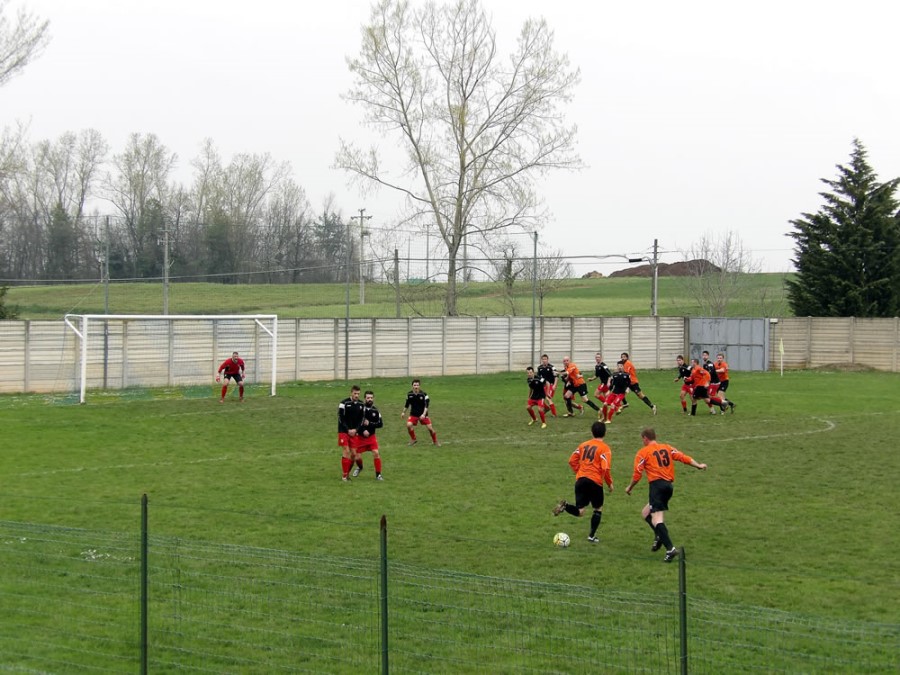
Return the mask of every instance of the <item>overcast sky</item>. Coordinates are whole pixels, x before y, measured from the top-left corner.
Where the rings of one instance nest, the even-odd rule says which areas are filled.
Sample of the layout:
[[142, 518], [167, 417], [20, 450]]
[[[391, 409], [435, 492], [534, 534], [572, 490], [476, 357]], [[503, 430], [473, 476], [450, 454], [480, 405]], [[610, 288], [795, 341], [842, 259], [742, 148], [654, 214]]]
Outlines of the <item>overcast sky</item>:
[[[821, 206], [821, 178], [834, 178], [836, 164], [848, 162], [854, 136], [868, 148], [871, 165], [883, 181], [900, 176], [900, 83], [897, 38], [900, 3], [869, 0], [759, 0], [753, 3], [694, 1], [597, 2], [557, 0], [482, 0], [506, 49], [528, 16], [544, 16], [556, 33], [556, 44], [583, 73], [567, 118], [578, 126], [578, 151], [587, 168], [576, 174], [555, 174], [542, 183], [542, 195], [553, 217], [540, 235], [541, 241], [570, 255], [646, 255], [658, 238], [663, 262], [674, 262], [704, 234], [734, 229], [765, 271], [789, 271], [792, 257], [789, 220]], [[32, 142], [91, 127], [101, 132], [114, 152], [121, 152], [130, 132], [155, 133], [179, 158], [179, 180], [190, 181], [189, 162], [205, 137], [212, 138], [226, 162], [235, 152], [264, 153], [289, 163], [315, 208], [331, 193], [346, 216], [365, 206], [374, 226], [394, 222], [397, 203], [388, 193], [362, 198], [332, 166], [339, 137], [366, 141], [360, 111], [339, 98], [351, 84], [345, 58], [359, 53], [360, 28], [370, 14], [366, 0], [295, 1], [277, 0], [26, 0], [29, 10], [51, 21], [52, 42], [40, 59], [0, 90], [0, 126], [27, 121]], [[576, 271], [611, 271], [624, 265], [614, 259], [578, 261]]]

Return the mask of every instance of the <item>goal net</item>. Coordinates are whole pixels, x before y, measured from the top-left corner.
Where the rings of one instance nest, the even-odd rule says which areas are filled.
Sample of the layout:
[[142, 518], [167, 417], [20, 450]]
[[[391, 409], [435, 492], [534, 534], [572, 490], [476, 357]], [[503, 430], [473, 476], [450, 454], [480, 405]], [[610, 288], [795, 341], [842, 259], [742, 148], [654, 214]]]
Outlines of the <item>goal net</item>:
[[80, 393], [80, 402], [85, 403], [87, 391], [105, 389], [188, 387], [213, 384], [218, 366], [236, 350], [245, 363], [248, 383], [269, 385], [273, 397], [276, 393], [277, 353], [277, 315], [125, 315], [71, 314], [65, 316], [65, 322], [78, 338], [78, 345], [75, 384]]

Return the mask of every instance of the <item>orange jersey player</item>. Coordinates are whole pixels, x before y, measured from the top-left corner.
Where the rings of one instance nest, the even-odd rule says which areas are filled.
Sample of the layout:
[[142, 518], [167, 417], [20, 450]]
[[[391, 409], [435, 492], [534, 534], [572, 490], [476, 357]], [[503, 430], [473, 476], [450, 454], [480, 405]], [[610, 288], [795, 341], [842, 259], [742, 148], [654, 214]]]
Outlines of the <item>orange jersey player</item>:
[[655, 551], [664, 546], [666, 550], [664, 562], [670, 562], [678, 556], [679, 551], [672, 543], [664, 519], [664, 515], [673, 494], [673, 486], [675, 479], [675, 462], [681, 462], [701, 470], [707, 470], [707, 464], [698, 462], [670, 445], [658, 442], [655, 430], [647, 427], [641, 433], [642, 447], [635, 456], [633, 476], [631, 482], [625, 491], [629, 495], [645, 473], [649, 484], [649, 500], [642, 510], [642, 517], [654, 531], [655, 538], [650, 551]]
[[573, 405], [578, 408], [582, 415], [584, 411], [584, 407], [573, 401], [576, 394], [580, 395], [582, 402], [595, 410], [599, 415], [600, 409], [588, 396], [586, 383], [577, 365], [572, 362], [568, 356], [563, 357], [564, 375], [566, 382], [564, 397], [568, 412], [563, 417], [570, 417], [574, 416]]
[[621, 359], [624, 364], [624, 370], [629, 376], [631, 381], [630, 386], [630, 390], [634, 392], [651, 410], [655, 416], [657, 413], [657, 408], [647, 396], [642, 391], [638, 379], [635, 367], [630, 360], [628, 352], [621, 352]]
[[691, 415], [696, 417], [697, 402], [701, 400], [705, 401], [711, 410], [711, 406], [709, 399], [708, 387], [710, 380], [710, 376], [707, 370], [700, 364], [698, 359], [691, 359], [691, 368], [690, 381], [693, 389], [692, 394], [692, 402]]
[[724, 353], [720, 352], [716, 355], [715, 369], [720, 381], [719, 391], [719, 395], [728, 406], [733, 414], [735, 409], [736, 404], [732, 401], [730, 395], [726, 400], [725, 393], [728, 389], [730, 380], [728, 363], [726, 362]]
[[606, 483], [611, 493], [614, 489], [611, 473], [611, 448], [603, 441], [606, 431], [606, 424], [596, 420], [592, 425], [592, 439], [581, 443], [569, 458], [569, 464], [576, 476], [575, 487], [575, 504], [570, 504], [562, 499], [552, 512], [555, 517], [564, 511], [576, 517], [583, 515], [589, 503], [593, 508], [588, 541], [596, 544], [599, 540], [596, 534], [601, 521], [604, 498], [603, 484]]

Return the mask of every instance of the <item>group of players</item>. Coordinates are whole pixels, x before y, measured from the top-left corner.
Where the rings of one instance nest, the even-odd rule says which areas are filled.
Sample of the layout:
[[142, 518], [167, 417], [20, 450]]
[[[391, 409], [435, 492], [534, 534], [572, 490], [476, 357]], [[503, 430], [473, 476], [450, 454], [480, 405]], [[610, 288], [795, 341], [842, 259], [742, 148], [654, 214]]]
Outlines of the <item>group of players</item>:
[[[553, 417], [558, 417], [554, 397], [559, 381], [563, 382], [563, 398], [567, 411], [562, 417], [570, 417], [584, 414], [584, 406], [588, 406], [597, 412], [598, 420], [609, 424], [616, 415], [629, 405], [624, 398], [630, 390], [656, 415], [657, 407], [641, 389], [636, 370], [627, 352], [622, 352], [614, 371], [604, 362], [601, 352], [596, 352], [595, 359], [594, 375], [585, 379], [577, 365], [572, 362], [569, 356], [563, 357], [563, 369], [557, 369], [549, 362], [548, 354], [543, 354], [537, 371], [532, 367], [526, 368], [529, 393], [526, 409], [531, 419], [529, 426], [537, 421], [534, 411], [536, 407], [541, 421], [541, 428], [546, 428], [546, 413], [548, 409]], [[599, 380], [594, 396], [601, 404], [602, 408], [593, 402], [588, 394], [587, 382]], [[582, 404], [578, 403], [576, 396], [580, 397]]]
[[[341, 449], [342, 481], [347, 482], [360, 475], [364, 468], [362, 457], [364, 452], [372, 452], [376, 480], [383, 480], [381, 459], [377, 437], [377, 430], [383, 427], [383, 418], [374, 403], [374, 393], [370, 390], [364, 391], [364, 399], [360, 401], [360, 386], [352, 385], [350, 396], [341, 401], [338, 407], [338, 445]], [[413, 447], [418, 441], [414, 427], [420, 424], [428, 429], [433, 445], [440, 446], [437, 436], [428, 413], [430, 402], [428, 394], [421, 389], [420, 379], [413, 379], [401, 417], [406, 417], [407, 432], [410, 438], [408, 445]]]
[[[539, 416], [542, 430], [547, 428], [547, 410], [554, 417], [558, 417], [554, 397], [559, 381], [563, 382], [563, 398], [567, 411], [562, 417], [571, 417], [584, 414], [584, 405], [596, 410], [600, 422], [611, 424], [614, 417], [628, 407], [626, 396], [631, 391], [656, 415], [657, 407], [641, 389], [636, 370], [627, 352], [622, 352], [613, 371], [604, 361], [601, 352], [595, 354], [594, 376], [584, 378], [577, 365], [566, 355], [563, 359], [563, 369], [557, 369], [549, 361], [548, 354], [543, 354], [537, 370], [530, 366], [526, 369], [529, 392], [526, 409], [530, 417], [529, 426], [535, 424]], [[693, 358], [689, 367], [682, 356], [676, 358], [678, 373], [675, 381], [682, 381], [680, 400], [683, 413], [687, 414], [687, 399], [691, 398], [691, 415], [696, 415], [698, 401], [704, 401], [713, 415], [718, 409], [724, 412], [729, 409], [734, 412], [735, 404], [723, 396], [729, 383], [728, 366], [720, 352], [715, 363], [710, 361], [708, 350], [702, 353], [703, 362]], [[599, 381], [593, 396], [602, 404], [598, 406], [589, 396], [587, 382]], [[578, 403], [576, 396], [580, 397], [583, 405]]]

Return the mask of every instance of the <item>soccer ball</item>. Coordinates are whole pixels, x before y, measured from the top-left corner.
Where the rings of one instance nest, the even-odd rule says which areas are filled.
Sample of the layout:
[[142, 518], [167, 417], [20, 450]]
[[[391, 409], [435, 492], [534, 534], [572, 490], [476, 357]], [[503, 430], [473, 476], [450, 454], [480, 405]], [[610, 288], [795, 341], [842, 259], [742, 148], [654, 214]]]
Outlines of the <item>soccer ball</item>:
[[565, 533], [560, 532], [553, 536], [553, 542], [557, 547], [565, 548], [570, 545], [570, 537]]

